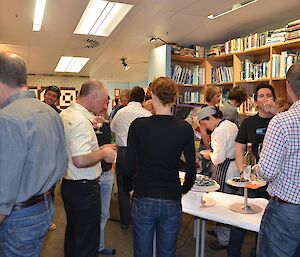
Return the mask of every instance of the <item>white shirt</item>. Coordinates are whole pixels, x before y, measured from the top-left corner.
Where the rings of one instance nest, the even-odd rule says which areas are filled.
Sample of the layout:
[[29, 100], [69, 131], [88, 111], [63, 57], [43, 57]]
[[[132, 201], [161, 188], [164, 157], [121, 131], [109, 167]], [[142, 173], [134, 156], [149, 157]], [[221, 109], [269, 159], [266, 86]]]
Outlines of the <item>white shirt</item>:
[[125, 147], [127, 146], [127, 141], [128, 131], [131, 124], [136, 118], [143, 117], [148, 117], [152, 115], [149, 111], [142, 107], [141, 103], [132, 101], [128, 103], [128, 105], [118, 111], [115, 115], [111, 123], [111, 131], [116, 134], [115, 135], [116, 143], [118, 146]]
[[92, 125], [93, 115], [85, 108], [79, 104], [74, 101], [68, 108], [61, 112], [61, 116], [64, 124], [67, 147], [68, 156], [69, 160], [68, 167], [65, 177], [67, 179], [73, 180], [77, 180], [86, 179], [91, 180], [95, 179], [100, 176], [101, 172], [101, 168], [100, 163], [92, 167], [82, 168], [78, 168], [73, 164], [72, 157], [81, 155], [85, 155], [90, 153], [99, 149], [97, 139]]
[[[212, 154], [210, 155], [212, 163], [216, 165], [220, 164], [224, 162], [226, 158], [235, 159], [235, 140], [238, 132], [238, 128], [235, 123], [227, 120], [222, 121], [217, 128], [211, 133], [211, 146], [213, 150]], [[239, 172], [235, 161], [232, 161], [229, 166], [227, 172], [226, 179], [234, 177], [239, 176]]]

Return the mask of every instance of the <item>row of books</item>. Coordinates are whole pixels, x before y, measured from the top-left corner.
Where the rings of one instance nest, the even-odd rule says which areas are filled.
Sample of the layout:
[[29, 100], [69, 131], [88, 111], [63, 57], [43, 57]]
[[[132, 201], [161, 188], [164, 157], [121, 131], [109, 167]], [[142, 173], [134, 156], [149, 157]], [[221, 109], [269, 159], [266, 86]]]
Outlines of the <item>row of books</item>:
[[255, 33], [250, 35], [242, 38], [238, 38], [229, 40], [225, 42], [225, 54], [233, 53], [236, 52], [240, 52], [248, 49], [260, 47], [265, 45], [268, 36], [268, 32], [266, 31], [267, 32]]
[[233, 67], [222, 66], [218, 66], [220, 67], [212, 68], [211, 84], [212, 83], [221, 83], [232, 82], [233, 80]]
[[191, 92], [184, 92], [179, 95], [177, 99], [176, 104], [191, 103], [204, 103], [204, 94], [202, 94], [198, 91], [195, 91]]
[[171, 77], [176, 83], [189, 84], [197, 85], [201, 85], [205, 84], [205, 68], [203, 68], [199, 67], [199, 65], [188, 67], [183, 67], [177, 64], [173, 65], [172, 66], [172, 77]]
[[241, 106], [237, 108], [237, 111], [240, 113], [250, 113], [252, 114], [256, 112], [254, 97], [254, 93], [253, 95], [247, 98], [245, 102], [243, 102]]
[[299, 62], [300, 60], [300, 52], [283, 51], [281, 54], [273, 54], [272, 57], [272, 76], [275, 77], [280, 77], [282, 78], [286, 76], [286, 73], [291, 66], [296, 62]]
[[259, 79], [266, 78], [270, 77], [270, 61], [262, 62], [260, 63], [252, 61], [248, 59], [244, 60], [246, 61], [241, 62], [241, 80], [255, 80]]

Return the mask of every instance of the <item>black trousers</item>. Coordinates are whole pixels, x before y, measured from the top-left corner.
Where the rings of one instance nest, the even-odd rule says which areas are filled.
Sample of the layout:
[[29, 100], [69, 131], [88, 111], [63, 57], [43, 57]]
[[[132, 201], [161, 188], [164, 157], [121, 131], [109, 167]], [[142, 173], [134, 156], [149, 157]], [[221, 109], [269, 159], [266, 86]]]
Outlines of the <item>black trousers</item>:
[[125, 184], [126, 179], [125, 181], [124, 171], [126, 160], [126, 148], [124, 147], [119, 147], [118, 150], [116, 164], [117, 185], [118, 187], [118, 199], [119, 205], [120, 221], [121, 225], [128, 225], [131, 223], [130, 210], [130, 201], [129, 194], [125, 189], [126, 185]]
[[65, 257], [98, 257], [98, 246], [100, 238], [100, 215], [101, 211], [100, 206], [100, 198], [99, 185], [97, 180], [85, 181], [75, 181], [63, 179], [61, 192], [67, 217], [67, 223], [65, 235], [65, 243], [64, 247], [65, 253]]

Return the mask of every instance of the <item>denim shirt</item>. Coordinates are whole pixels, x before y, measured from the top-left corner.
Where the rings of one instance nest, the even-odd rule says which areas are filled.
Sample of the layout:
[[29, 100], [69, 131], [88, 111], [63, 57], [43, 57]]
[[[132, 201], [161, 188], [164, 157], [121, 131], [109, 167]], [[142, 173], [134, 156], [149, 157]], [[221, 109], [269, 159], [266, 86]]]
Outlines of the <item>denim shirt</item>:
[[61, 118], [51, 107], [35, 98], [34, 92], [26, 91], [21, 91], [9, 97], [2, 105], [0, 112], [0, 215], [6, 215], [10, 214], [14, 204], [28, 200], [32, 197], [46, 192], [61, 179], [67, 167], [67, 156], [63, 124]]

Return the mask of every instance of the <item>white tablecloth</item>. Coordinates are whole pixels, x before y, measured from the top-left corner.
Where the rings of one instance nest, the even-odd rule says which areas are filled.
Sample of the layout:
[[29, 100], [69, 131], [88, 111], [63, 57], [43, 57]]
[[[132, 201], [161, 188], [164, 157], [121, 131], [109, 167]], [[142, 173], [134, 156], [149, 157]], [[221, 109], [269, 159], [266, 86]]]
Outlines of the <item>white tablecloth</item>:
[[198, 192], [190, 191], [182, 197], [182, 202], [183, 212], [185, 213], [205, 219], [231, 225], [249, 230], [258, 232], [260, 225], [262, 216], [266, 206], [268, 204], [268, 200], [261, 198], [248, 199], [248, 203], [253, 204], [259, 205], [262, 209], [261, 213], [251, 214], [243, 214], [235, 212], [229, 209], [229, 206], [234, 203], [243, 203], [244, 201], [243, 196], [233, 195], [220, 192], [211, 192], [204, 196], [207, 197], [211, 197], [216, 201], [216, 205], [211, 207], [200, 208], [200, 194], [202, 194]]

